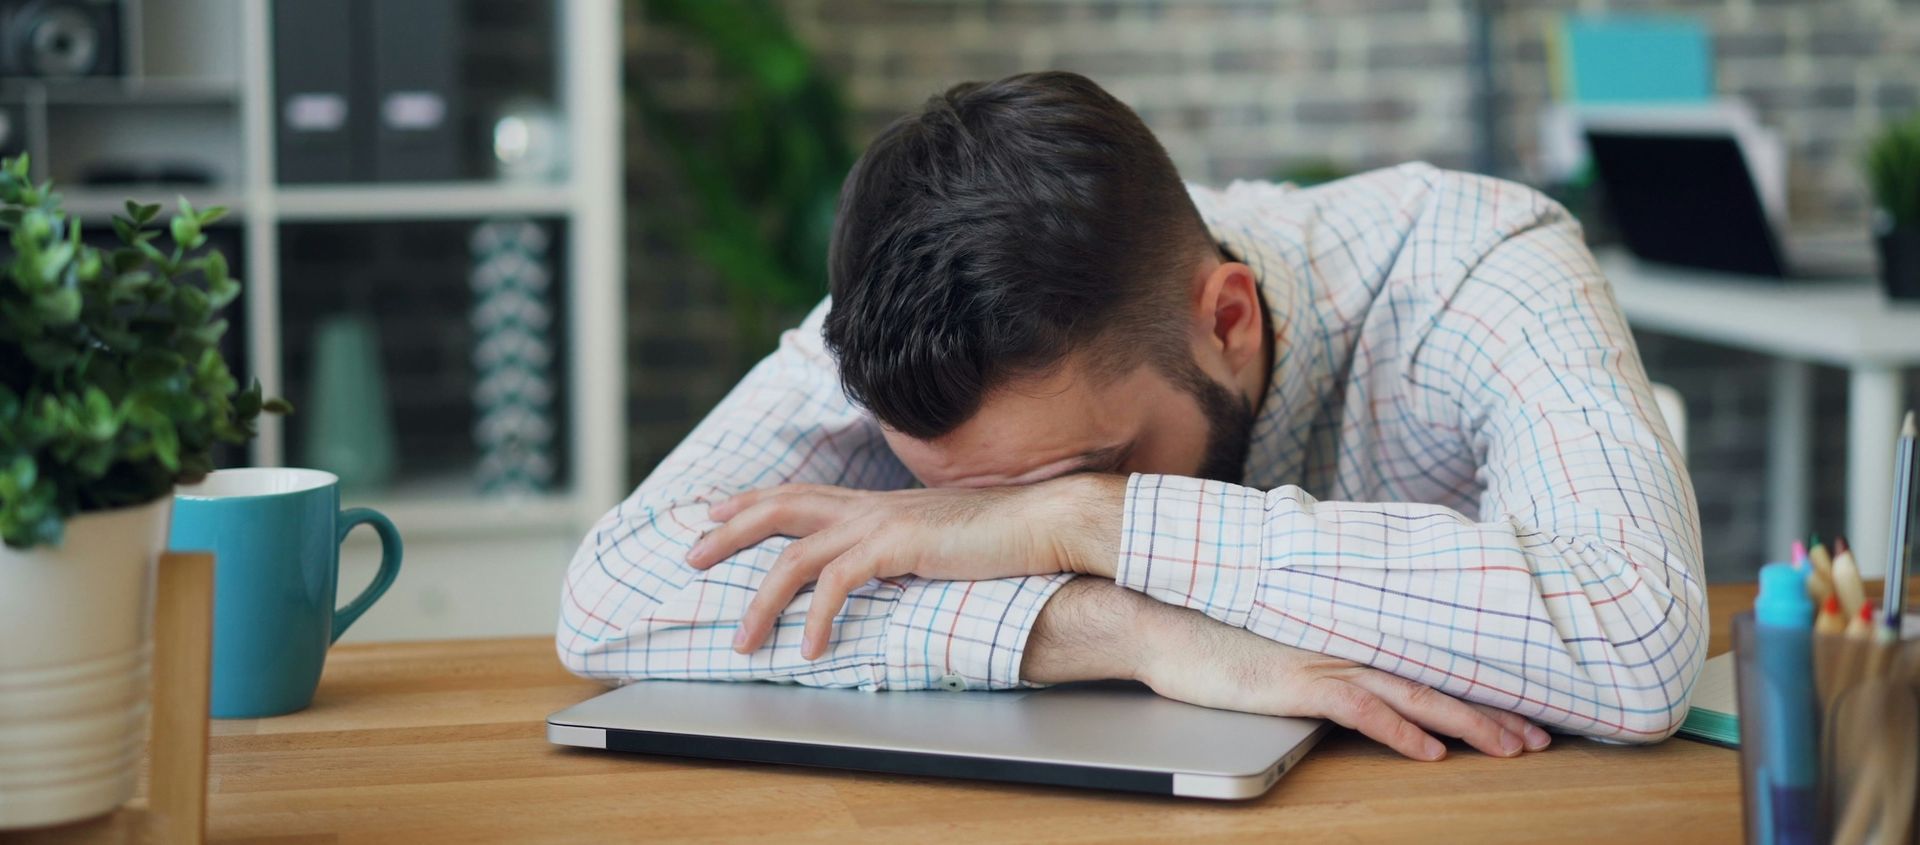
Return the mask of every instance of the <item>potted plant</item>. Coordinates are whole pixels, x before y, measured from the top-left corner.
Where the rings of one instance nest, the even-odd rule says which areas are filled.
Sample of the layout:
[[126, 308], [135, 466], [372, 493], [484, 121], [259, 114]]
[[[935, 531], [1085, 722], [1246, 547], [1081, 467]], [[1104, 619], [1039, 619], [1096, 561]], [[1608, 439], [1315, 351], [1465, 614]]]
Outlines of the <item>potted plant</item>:
[[1920, 300], [1920, 113], [1907, 120], [1887, 126], [1871, 145], [1866, 158], [1867, 177], [1876, 204], [1875, 223], [1882, 279], [1891, 298], [1905, 300]]
[[241, 391], [217, 347], [228, 323], [215, 315], [240, 292], [221, 254], [203, 248], [203, 227], [223, 216], [223, 209], [196, 210], [183, 200], [165, 235], [150, 227], [161, 209], [132, 203], [112, 223], [122, 246], [105, 252], [82, 243], [80, 223], [64, 214], [50, 184], [32, 185], [25, 156], [0, 163], [0, 361], [0, 635], [0, 830], [62, 823], [109, 812], [132, 796], [143, 739], [155, 561], [166, 546], [172, 491], [212, 470], [211, 450], [217, 443], [240, 444], [252, 438], [260, 412], [287, 410], [279, 400], [263, 400], [258, 384]]

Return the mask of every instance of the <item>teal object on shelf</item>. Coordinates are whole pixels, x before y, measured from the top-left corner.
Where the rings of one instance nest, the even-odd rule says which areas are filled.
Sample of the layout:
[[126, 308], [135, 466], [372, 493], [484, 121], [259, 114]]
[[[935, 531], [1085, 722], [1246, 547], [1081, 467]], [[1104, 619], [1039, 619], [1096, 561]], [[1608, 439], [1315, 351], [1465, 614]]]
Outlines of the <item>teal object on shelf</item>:
[[380, 357], [377, 332], [369, 320], [361, 315], [349, 314], [326, 317], [315, 330], [310, 392], [299, 411], [306, 424], [302, 463], [338, 475], [342, 489], [352, 492], [374, 491], [386, 487], [393, 478], [395, 457], [394, 434]]
[[1605, 104], [1702, 103], [1714, 97], [1713, 51], [1711, 39], [1704, 23], [1692, 17], [1661, 15], [1569, 15], [1561, 26], [1559, 68], [1562, 98], [1584, 105]]

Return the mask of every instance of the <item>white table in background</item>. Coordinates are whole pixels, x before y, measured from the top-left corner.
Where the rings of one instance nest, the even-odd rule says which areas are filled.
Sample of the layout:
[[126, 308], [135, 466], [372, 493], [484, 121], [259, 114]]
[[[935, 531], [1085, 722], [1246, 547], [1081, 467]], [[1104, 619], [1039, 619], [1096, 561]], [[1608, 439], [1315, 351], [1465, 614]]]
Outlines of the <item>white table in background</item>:
[[1892, 304], [1874, 278], [1792, 281], [1698, 271], [1640, 261], [1622, 251], [1600, 251], [1600, 263], [1629, 322], [1636, 327], [1766, 354], [1775, 358], [1768, 465], [1768, 554], [1784, 557], [1789, 542], [1809, 532], [1812, 413], [1811, 364], [1826, 364], [1849, 372], [1846, 534], [1864, 574], [1879, 577], [1886, 568], [1894, 453], [1903, 407], [1903, 368], [1920, 367], [1920, 304]]

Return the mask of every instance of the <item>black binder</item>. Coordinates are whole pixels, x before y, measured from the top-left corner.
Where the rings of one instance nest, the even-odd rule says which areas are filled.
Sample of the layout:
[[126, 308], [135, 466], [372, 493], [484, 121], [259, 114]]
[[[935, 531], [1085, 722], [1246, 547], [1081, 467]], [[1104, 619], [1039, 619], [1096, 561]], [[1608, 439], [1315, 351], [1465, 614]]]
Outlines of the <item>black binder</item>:
[[272, 4], [274, 56], [277, 180], [281, 183], [315, 183], [351, 181], [361, 177], [358, 155], [361, 116], [355, 96], [354, 4], [324, 0], [278, 0]]
[[464, 173], [458, 130], [461, 122], [459, 72], [459, 0], [360, 0], [356, 5], [364, 24], [368, 78], [362, 94], [372, 119], [371, 178], [380, 181], [423, 181], [457, 179]]
[[29, 128], [27, 124], [27, 111], [23, 104], [4, 102], [0, 102], [0, 158], [9, 158], [16, 157], [27, 151], [27, 141]]

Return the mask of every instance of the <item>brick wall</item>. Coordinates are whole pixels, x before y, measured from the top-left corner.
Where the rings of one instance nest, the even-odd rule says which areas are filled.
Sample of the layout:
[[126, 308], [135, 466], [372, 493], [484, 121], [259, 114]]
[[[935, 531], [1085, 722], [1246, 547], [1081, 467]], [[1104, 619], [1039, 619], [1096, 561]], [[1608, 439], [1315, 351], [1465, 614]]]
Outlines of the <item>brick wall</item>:
[[[1353, 171], [1418, 158], [1453, 168], [1472, 166], [1476, 143], [1469, 42], [1476, 20], [1459, 0], [783, 0], [795, 31], [843, 82], [855, 114], [855, 142], [949, 83], [1058, 67], [1088, 73], [1142, 113], [1188, 178], [1213, 183], [1259, 177], [1325, 161]], [[1494, 5], [1490, 44], [1497, 65], [1498, 173], [1520, 179], [1534, 174], [1535, 118], [1549, 91], [1544, 31], [1564, 11], [1677, 11], [1700, 16], [1714, 30], [1720, 88], [1749, 99], [1788, 144], [1795, 220], [1858, 226], [1866, 213], [1856, 169], [1861, 140], [1876, 123], [1920, 106], [1920, 2], [1913, 0], [1512, 0]], [[721, 395], [750, 363], [733, 342], [731, 320], [712, 274], [675, 251], [635, 213], [630, 243], [630, 397], [635, 479], [644, 474]], [[1709, 562], [1716, 575], [1744, 574], [1762, 554], [1762, 471], [1768, 386], [1764, 359], [1651, 335], [1641, 339], [1650, 372], [1688, 396], [1695, 472], [1705, 521]], [[708, 58], [646, 22], [636, 3], [628, 21], [629, 85], [646, 85], [693, 121], [721, 96]], [[1839, 527], [1844, 377], [1821, 371], [1821, 413], [1820, 525]], [[672, 213], [684, 207], [675, 180], [631, 124], [629, 189], [636, 210]]]

